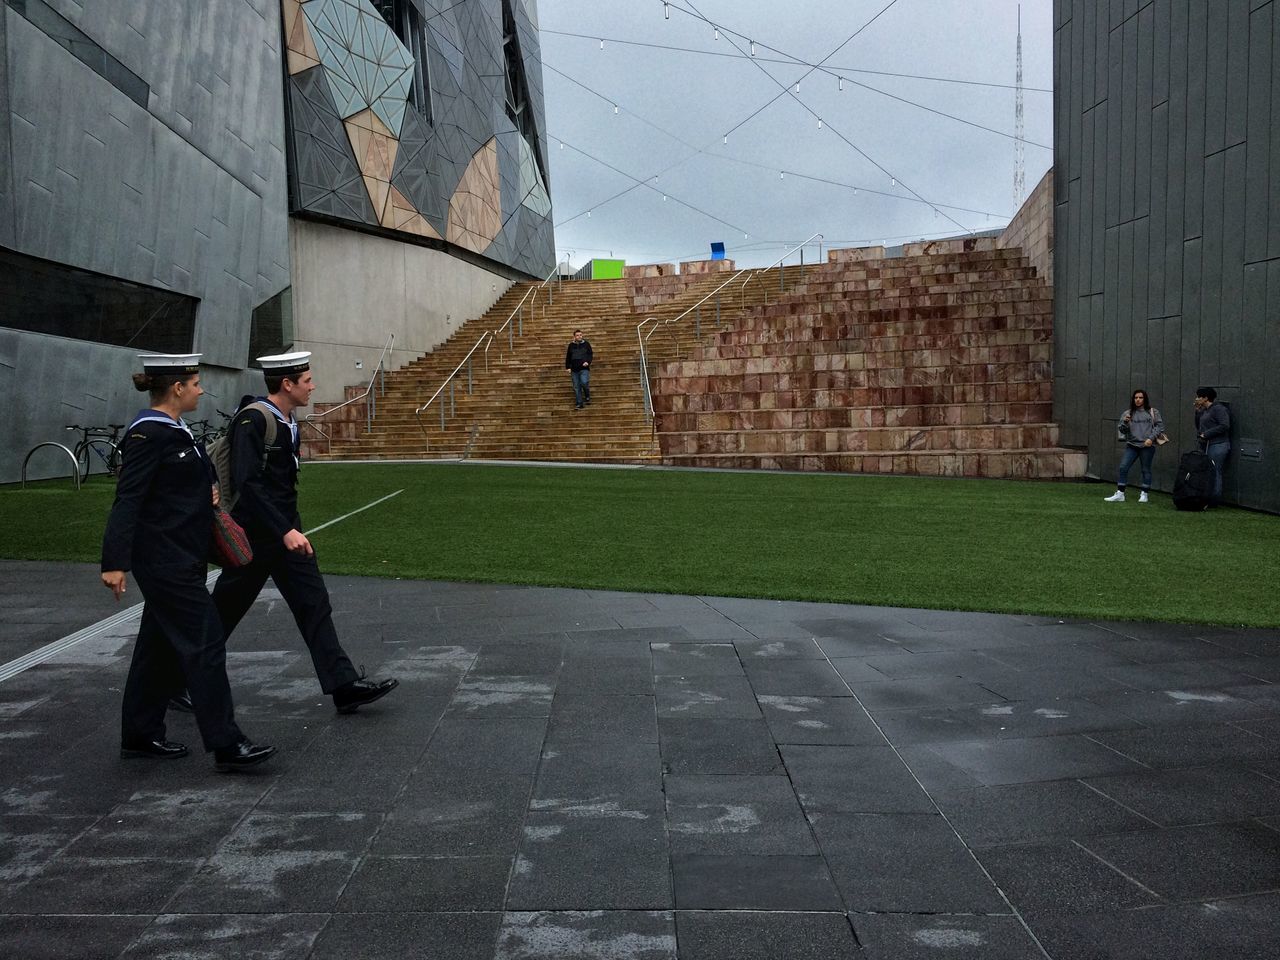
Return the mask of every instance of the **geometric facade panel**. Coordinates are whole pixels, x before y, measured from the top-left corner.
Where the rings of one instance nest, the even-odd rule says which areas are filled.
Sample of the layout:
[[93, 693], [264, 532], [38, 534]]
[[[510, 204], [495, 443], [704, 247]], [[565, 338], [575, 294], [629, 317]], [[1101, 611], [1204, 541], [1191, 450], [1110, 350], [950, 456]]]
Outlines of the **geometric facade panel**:
[[406, 106], [414, 69], [413, 58], [382, 17], [363, 0], [305, 0], [302, 8], [336, 105], [344, 119], [365, 109], [372, 109], [394, 136], [398, 136]]
[[[533, 0], [378, 0], [280, 0], [289, 68], [292, 199], [295, 208], [451, 243], [530, 275], [545, 276], [555, 262], [551, 203], [546, 176], [542, 74]], [[504, 44], [503, 22], [514, 23], [528, 115], [536, 121], [518, 130], [506, 109], [510, 44]], [[420, 31], [402, 24], [393, 30], [378, 11], [412, 3]], [[423, 68], [417, 69], [409, 50], [423, 50]], [[423, 78], [430, 87], [426, 96], [412, 86]]]

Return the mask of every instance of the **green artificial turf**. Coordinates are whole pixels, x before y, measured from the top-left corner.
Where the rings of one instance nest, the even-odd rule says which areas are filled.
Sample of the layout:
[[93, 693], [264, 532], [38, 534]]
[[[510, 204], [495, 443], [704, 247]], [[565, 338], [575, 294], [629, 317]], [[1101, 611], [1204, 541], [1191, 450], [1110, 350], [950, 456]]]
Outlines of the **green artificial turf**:
[[[1014, 612], [1063, 616], [1280, 626], [1280, 518], [1236, 509], [1180, 514], [1162, 494], [1147, 505], [1103, 503], [1107, 485], [849, 476], [447, 465], [313, 465], [303, 470], [301, 508], [308, 529], [402, 488], [404, 493], [314, 535], [323, 570], [333, 573]], [[0, 488], [0, 557], [96, 561], [113, 487], [98, 479], [76, 494], [66, 482]]]

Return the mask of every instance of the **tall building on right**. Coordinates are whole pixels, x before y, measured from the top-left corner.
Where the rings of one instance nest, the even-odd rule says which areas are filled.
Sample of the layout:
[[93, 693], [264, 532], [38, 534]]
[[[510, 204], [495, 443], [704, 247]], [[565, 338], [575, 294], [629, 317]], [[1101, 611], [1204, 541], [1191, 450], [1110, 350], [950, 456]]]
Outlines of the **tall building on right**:
[[1156, 457], [1156, 487], [1168, 490], [1173, 484], [1179, 452], [1196, 447], [1192, 403], [1197, 386], [1213, 386], [1231, 408], [1234, 438], [1225, 476], [1225, 499], [1241, 505], [1280, 513], [1280, 0], [1055, 0], [1054, 405], [1064, 444], [1089, 447], [1089, 475], [1114, 480], [1117, 420], [1135, 388], [1148, 390], [1175, 440]]

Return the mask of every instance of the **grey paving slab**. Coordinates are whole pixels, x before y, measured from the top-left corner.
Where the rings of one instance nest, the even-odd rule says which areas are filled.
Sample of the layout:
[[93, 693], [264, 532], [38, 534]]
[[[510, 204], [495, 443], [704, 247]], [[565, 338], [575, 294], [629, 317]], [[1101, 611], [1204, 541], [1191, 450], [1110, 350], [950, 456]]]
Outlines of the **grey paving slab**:
[[736, 648], [731, 642], [702, 642], [677, 643], [657, 642], [651, 644], [653, 670], [656, 677], [741, 677], [744, 673]]
[[768, 775], [785, 773], [770, 727], [761, 719], [724, 719], [706, 718], [684, 719], [663, 718], [659, 723], [663, 772], [670, 774]]
[[1010, 913], [1009, 906], [957, 836], [939, 815], [903, 814], [853, 814], [825, 813], [811, 815], [815, 833], [848, 909], [863, 912], [947, 913]]
[[329, 912], [357, 866], [356, 856], [342, 851], [293, 851], [260, 854], [219, 853], [206, 861], [189, 881], [178, 890], [165, 906], [172, 913], [274, 913]]
[[969, 774], [984, 785], [1015, 783], [1096, 776], [1137, 771], [1141, 768], [1137, 763], [1081, 735], [985, 742], [973, 741], [930, 745], [927, 749], [939, 758]]
[[494, 960], [636, 960], [677, 960], [674, 915], [668, 911], [543, 911], [539, 912], [508, 912], [503, 919]]
[[408, 957], [422, 956], [438, 960], [492, 960], [502, 915], [496, 912], [476, 912], [384, 913], [333, 914], [317, 939], [308, 960], [401, 960]]
[[1208, 902], [1181, 903], [1142, 909], [1104, 911], [1082, 916], [1039, 921], [1035, 925], [1035, 932], [1052, 957], [1078, 957], [1087, 960], [1164, 960], [1171, 957], [1229, 957], [1241, 960], [1270, 960], [1280, 936], [1280, 896], [1273, 894]]
[[1123, 713], [1148, 726], [1200, 725], [1263, 718], [1276, 715], [1274, 711], [1265, 706], [1212, 687], [1185, 686], [1153, 691], [1141, 691], [1106, 693], [1090, 695], [1088, 699], [1100, 705]]
[[1150, 828], [1154, 822], [1076, 780], [1054, 780], [1050, 781], [954, 790], [940, 789], [934, 791], [934, 799], [960, 835], [970, 844], [982, 845], [1056, 838], [1084, 837]]
[[501, 910], [512, 861], [509, 856], [434, 857], [421, 856], [369, 856], [362, 860], [331, 909], [335, 912], [422, 912], [430, 910], [461, 911], [492, 911]]
[[221, 960], [227, 956], [261, 957], [265, 960], [306, 960], [328, 918], [322, 914], [293, 913], [280, 915], [265, 914], [209, 915], [180, 914], [157, 916], [154, 921], [122, 956], [128, 960], [171, 960], [177, 956], [187, 960]]
[[619, 695], [599, 693], [592, 695], [584, 695], [575, 690], [571, 693], [559, 693], [554, 700], [546, 741], [550, 750], [567, 742], [585, 742], [589, 743], [618, 741], [642, 743], [656, 743], [658, 739], [657, 717], [655, 699], [652, 695]]
[[821, 660], [827, 658], [814, 639], [768, 639], [752, 638], [732, 641], [742, 661], [759, 660]]
[[629, 811], [619, 816], [578, 816], [559, 813], [531, 813], [525, 825], [525, 835], [516, 861], [507, 898], [507, 909], [520, 911], [573, 910], [665, 910], [673, 905], [665, 828], [662, 816]]
[[857, 701], [847, 697], [785, 696], [761, 695], [758, 700], [775, 741], [780, 744], [857, 745], [883, 744], [884, 740], [876, 725]]
[[770, 695], [841, 697], [852, 696], [845, 679], [830, 665], [824, 661], [806, 660], [776, 661], [765, 662], [748, 660], [746, 664], [747, 675], [757, 696]]
[[1043, 960], [1043, 955], [1022, 923], [1013, 916], [942, 916], [856, 913], [849, 916], [868, 960], [934, 960], [940, 956], [957, 960]]
[[935, 807], [914, 776], [890, 746], [835, 746], [783, 745], [781, 751], [796, 792], [807, 813], [934, 813]]
[[[330, 578], [339, 629], [353, 657], [376, 674], [396, 672], [402, 688], [377, 706], [340, 718], [322, 694], [287, 610], [270, 587], [231, 639], [231, 672], [246, 729], [281, 752], [252, 776], [219, 777], [201, 755], [170, 763], [120, 762], [115, 730], [133, 628], [82, 646], [0, 685], [0, 956], [33, 936], [60, 956], [223, 957], [488, 957], [832, 956], [856, 945], [843, 912], [851, 909], [864, 957], [1024, 957], [1031, 939], [970, 852], [974, 848], [1055, 956], [1249, 957], [1275, 928], [1280, 776], [1280, 632], [1056, 622], [1038, 618], [481, 585]], [[36, 594], [21, 604], [0, 587], [0, 610], [34, 617], [53, 605]], [[171, 717], [170, 734], [197, 743], [191, 717]], [[68, 603], [75, 629], [96, 613]]]
[[841, 911], [843, 906], [825, 861], [819, 855], [720, 855], [675, 853], [671, 859], [676, 908], [687, 910]]
[[1123, 872], [1162, 896], [1177, 899], [1208, 899], [1269, 891], [1280, 889], [1280, 835], [1258, 824], [1243, 822], [1192, 826], [1135, 832], [1083, 841], [1087, 848]]
[[97, 960], [103, 956], [115, 957], [139, 936], [152, 921], [152, 916], [97, 916], [27, 915], [23, 916], [0, 916], [0, 956], [33, 960]]
[[818, 853], [803, 811], [787, 778], [768, 776], [687, 776], [666, 776], [667, 821], [672, 854], [738, 854], [806, 856]]
[[134, 858], [130, 859], [76, 858], [57, 856], [21, 884], [7, 891], [0, 901], [0, 912], [43, 914], [53, 904], [59, 913], [97, 914], [158, 913], [178, 888], [194, 875], [202, 863], [196, 859]]
[[745, 676], [701, 676], [692, 678], [674, 677], [659, 677], [654, 681], [659, 717], [757, 718], [761, 716], [753, 691]]
[[1091, 778], [1084, 781], [1089, 786], [1157, 823], [1168, 826], [1280, 815], [1280, 783], [1243, 767], [1220, 763], [1211, 766], [1130, 774], [1120, 776]]
[[1088, 913], [1102, 909], [1125, 908], [1153, 905], [1161, 902], [1159, 897], [1069, 840], [1055, 840], [1037, 843], [974, 848], [976, 856], [1020, 913], [1034, 924], [1037, 919], [1067, 914]]
[[731, 912], [726, 911], [702, 913], [680, 911], [676, 916], [680, 960], [774, 960], [783, 956], [793, 960], [839, 960], [859, 957], [861, 953], [847, 919], [841, 914]]

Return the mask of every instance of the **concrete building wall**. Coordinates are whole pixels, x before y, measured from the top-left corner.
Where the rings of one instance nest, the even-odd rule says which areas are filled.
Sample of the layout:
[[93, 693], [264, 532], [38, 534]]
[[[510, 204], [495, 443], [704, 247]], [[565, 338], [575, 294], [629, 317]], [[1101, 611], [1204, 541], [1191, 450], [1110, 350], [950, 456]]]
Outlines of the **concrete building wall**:
[[438, 250], [324, 224], [295, 220], [291, 233], [292, 255], [295, 270], [294, 297], [295, 349], [312, 350], [317, 402], [341, 400], [344, 386], [368, 381], [389, 334], [396, 336], [390, 365], [395, 369], [442, 344], [464, 321], [481, 316], [509, 287], [512, 280]]
[[1156, 456], [1156, 486], [1170, 488], [1179, 452], [1195, 447], [1190, 403], [1197, 385], [1212, 385], [1232, 406], [1237, 440], [1226, 473], [1226, 496], [1242, 505], [1280, 511], [1280, 241], [1280, 4], [1272, 0], [1162, 0], [1098, 3], [1093, 0], [1055, 0], [1055, 418], [1063, 425], [1062, 442], [1089, 447], [1089, 474], [1111, 480], [1121, 453], [1115, 439], [1115, 422], [1134, 387], [1147, 388], [1168, 421], [1173, 442]]
[[[207, 377], [218, 394], [199, 415], [211, 415], [213, 404], [235, 402], [248, 356], [251, 312], [289, 285], [287, 182], [279, 9], [277, 0], [212, 0], [179, 4], [164, 0], [47, 0], [28, 4], [26, 16], [0, 3], [0, 244], [20, 254], [196, 299], [194, 347], [219, 369]], [[0, 402], [23, 413], [5, 420], [0, 456], [0, 480], [16, 479], [22, 453], [37, 441], [63, 438], [65, 422], [118, 423], [141, 406], [127, 379], [138, 350], [15, 330], [0, 331]], [[61, 17], [145, 86], [145, 97], [96, 70], [55, 39]]]

